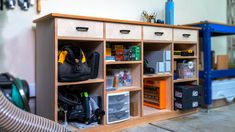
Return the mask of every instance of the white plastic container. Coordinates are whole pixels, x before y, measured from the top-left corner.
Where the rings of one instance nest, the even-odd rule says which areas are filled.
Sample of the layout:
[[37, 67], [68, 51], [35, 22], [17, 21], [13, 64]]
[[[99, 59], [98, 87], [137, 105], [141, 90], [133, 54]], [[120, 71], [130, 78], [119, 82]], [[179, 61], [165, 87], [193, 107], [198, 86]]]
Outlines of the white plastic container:
[[106, 89], [108, 89], [113, 88], [114, 78], [114, 76], [106, 76]]

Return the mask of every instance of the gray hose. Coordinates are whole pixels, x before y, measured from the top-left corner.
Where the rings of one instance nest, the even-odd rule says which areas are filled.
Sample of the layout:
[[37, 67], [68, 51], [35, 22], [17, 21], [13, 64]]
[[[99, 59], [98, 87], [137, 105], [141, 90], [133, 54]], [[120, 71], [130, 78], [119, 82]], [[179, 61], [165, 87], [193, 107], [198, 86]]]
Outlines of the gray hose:
[[13, 132], [57, 132], [69, 132], [68, 130], [61, 125], [57, 123], [42, 117], [26, 112], [18, 108], [11, 103], [3, 94], [1, 90], [0, 91], [0, 128], [1, 128], [6, 131]]

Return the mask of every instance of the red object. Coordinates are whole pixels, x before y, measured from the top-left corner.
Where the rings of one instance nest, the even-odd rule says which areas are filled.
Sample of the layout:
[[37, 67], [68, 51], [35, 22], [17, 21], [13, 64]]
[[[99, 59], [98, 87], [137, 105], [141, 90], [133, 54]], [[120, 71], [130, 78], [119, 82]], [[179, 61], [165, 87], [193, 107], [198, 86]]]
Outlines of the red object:
[[124, 61], [124, 56], [122, 55], [116, 55], [115, 58], [116, 61]]

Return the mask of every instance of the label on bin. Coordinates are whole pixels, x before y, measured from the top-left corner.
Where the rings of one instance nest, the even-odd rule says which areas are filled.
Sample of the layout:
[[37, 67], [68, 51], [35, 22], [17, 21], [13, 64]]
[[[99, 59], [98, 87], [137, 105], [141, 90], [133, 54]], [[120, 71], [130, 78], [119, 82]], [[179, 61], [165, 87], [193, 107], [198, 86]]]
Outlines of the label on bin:
[[192, 94], [192, 96], [198, 96], [198, 91], [193, 91]]
[[183, 96], [181, 92], [176, 91], [175, 93], [175, 97], [183, 98], [181, 97]]
[[175, 106], [178, 108], [182, 109], [182, 104], [175, 102]]
[[195, 101], [192, 103], [192, 107], [198, 107], [198, 103], [199, 102]]

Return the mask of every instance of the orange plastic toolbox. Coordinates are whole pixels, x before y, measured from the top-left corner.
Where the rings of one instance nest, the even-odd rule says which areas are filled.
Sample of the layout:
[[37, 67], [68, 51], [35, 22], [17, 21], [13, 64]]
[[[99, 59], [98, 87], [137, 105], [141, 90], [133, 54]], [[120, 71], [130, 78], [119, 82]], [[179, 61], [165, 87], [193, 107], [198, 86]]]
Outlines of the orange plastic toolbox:
[[166, 81], [164, 80], [150, 79], [148, 79], [144, 81], [144, 105], [147, 106], [159, 109], [165, 109], [166, 107]]

